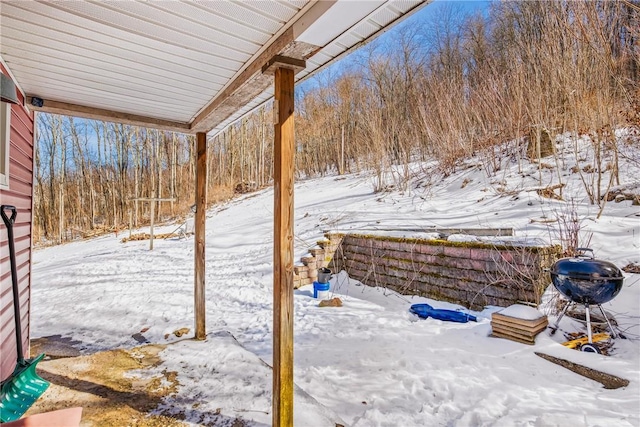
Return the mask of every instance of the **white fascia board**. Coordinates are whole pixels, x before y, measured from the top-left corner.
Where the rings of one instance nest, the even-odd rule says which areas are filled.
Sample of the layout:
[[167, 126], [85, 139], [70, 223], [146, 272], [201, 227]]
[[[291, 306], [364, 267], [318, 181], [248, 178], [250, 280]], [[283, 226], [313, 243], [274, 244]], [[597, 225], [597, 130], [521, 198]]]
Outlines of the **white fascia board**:
[[372, 0], [341, 0], [337, 1], [321, 1], [315, 4], [313, 8], [310, 12], [316, 11], [322, 14], [309, 25], [305, 25], [305, 22], [297, 22], [294, 28], [294, 36], [295, 40], [318, 46], [323, 47], [375, 10], [384, 2]]

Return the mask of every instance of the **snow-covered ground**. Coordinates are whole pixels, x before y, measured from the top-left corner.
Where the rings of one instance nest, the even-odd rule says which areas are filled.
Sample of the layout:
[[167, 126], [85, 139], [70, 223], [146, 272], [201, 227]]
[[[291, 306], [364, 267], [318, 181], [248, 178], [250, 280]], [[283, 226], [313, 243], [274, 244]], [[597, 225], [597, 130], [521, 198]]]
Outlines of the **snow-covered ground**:
[[[640, 275], [626, 273], [622, 292], [604, 307], [616, 320], [627, 339], [615, 339], [609, 356], [581, 352], [563, 347], [564, 333], [584, 331], [584, 325], [566, 317], [554, 337], [543, 331], [537, 338], [535, 347], [489, 336], [491, 315], [498, 306], [473, 313], [479, 322], [459, 323], [419, 318], [408, 311], [411, 304], [425, 302], [437, 308], [458, 309], [455, 305], [429, 299], [399, 295], [388, 290], [363, 286], [342, 272], [331, 278], [331, 292], [345, 303], [341, 308], [319, 308], [310, 285], [295, 291], [295, 384], [350, 426], [640, 426]], [[372, 177], [365, 173], [297, 182], [295, 197], [295, 256], [303, 256], [327, 230], [381, 232], [422, 236], [434, 227], [513, 227], [516, 239], [555, 242], [559, 235], [555, 218], [567, 214], [574, 205], [580, 217], [581, 234], [599, 259], [609, 260], [621, 268], [630, 263], [640, 264], [640, 207], [627, 202], [609, 202], [598, 220], [598, 207], [588, 203], [579, 174], [569, 170], [577, 164], [582, 168], [591, 162], [588, 152], [575, 156], [569, 140], [558, 170], [526, 163], [519, 173], [517, 162], [505, 159], [499, 172], [488, 178], [483, 158], [470, 159], [458, 172], [447, 177], [416, 165], [416, 175], [409, 190], [373, 194]], [[266, 189], [211, 209], [207, 218], [206, 257], [207, 342], [181, 341], [163, 351], [164, 369], [178, 371], [179, 393], [166, 399], [164, 407], [188, 414], [197, 405], [199, 417], [187, 418], [196, 425], [203, 414], [219, 411], [224, 415], [252, 420], [256, 426], [270, 424], [270, 383], [255, 366], [272, 362], [272, 249], [273, 189]], [[140, 345], [131, 335], [141, 332], [150, 342], [163, 343], [183, 340], [170, 333], [180, 328], [193, 326], [193, 238], [156, 240], [151, 252], [147, 241], [121, 243], [122, 233], [40, 250], [34, 254], [32, 301], [32, 337], [62, 334], [80, 342], [84, 352]], [[612, 390], [534, 355], [539, 351], [628, 379], [629, 386]], [[637, 151], [635, 161], [621, 160], [621, 185], [639, 186], [640, 170]], [[297, 400], [297, 427], [329, 425], [326, 417], [300, 413], [306, 402]], [[565, 184], [563, 201], [542, 198], [533, 190], [558, 183], [559, 174]], [[229, 332], [250, 352], [242, 353], [230, 343]], [[156, 233], [174, 230], [176, 223], [156, 229]], [[552, 284], [545, 297], [548, 301], [554, 293]], [[247, 408], [246, 394], [253, 396]]]

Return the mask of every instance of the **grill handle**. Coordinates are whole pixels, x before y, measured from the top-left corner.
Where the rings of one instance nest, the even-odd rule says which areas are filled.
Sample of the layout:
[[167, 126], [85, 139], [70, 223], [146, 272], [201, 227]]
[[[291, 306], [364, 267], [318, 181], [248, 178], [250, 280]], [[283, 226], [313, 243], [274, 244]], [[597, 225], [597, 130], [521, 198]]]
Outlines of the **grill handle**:
[[[594, 259], [594, 253], [593, 249], [589, 248], [585, 248], [579, 247], [575, 249], [578, 253], [577, 257], [581, 257]], [[587, 256], [586, 252], [590, 252], [589, 256], [588, 254]]]

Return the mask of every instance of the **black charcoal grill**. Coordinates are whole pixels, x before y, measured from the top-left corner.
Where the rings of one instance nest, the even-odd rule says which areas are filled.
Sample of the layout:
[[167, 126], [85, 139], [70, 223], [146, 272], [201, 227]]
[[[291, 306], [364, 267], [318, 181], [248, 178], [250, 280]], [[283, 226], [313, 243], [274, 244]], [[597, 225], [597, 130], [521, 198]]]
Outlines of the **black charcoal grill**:
[[559, 292], [569, 300], [565, 305], [555, 324], [551, 329], [551, 334], [555, 333], [562, 318], [572, 303], [584, 304], [588, 338], [588, 344], [583, 344], [580, 350], [590, 352], [600, 352], [599, 348], [593, 344], [589, 309], [589, 305], [597, 305], [606, 321], [613, 338], [617, 336], [601, 304], [608, 302], [618, 295], [622, 287], [624, 278], [620, 269], [610, 262], [594, 259], [592, 250], [587, 248], [577, 248], [578, 256], [563, 258], [554, 263], [550, 272], [553, 284]]

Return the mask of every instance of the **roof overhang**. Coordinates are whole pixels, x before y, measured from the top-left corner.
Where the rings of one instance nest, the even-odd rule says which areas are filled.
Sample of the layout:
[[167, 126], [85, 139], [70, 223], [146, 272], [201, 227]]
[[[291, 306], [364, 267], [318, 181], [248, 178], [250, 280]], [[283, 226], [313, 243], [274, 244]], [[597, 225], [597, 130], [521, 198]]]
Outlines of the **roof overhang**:
[[0, 56], [27, 97], [28, 109], [122, 123], [185, 133], [208, 132], [216, 133], [273, 97], [273, 79], [262, 70], [275, 56], [305, 61], [306, 67], [297, 72], [296, 81], [304, 78], [366, 42], [428, 2], [418, 0], [320, 1], [294, 0], [235, 2], [217, 0], [185, 1], [128, 1], [106, 0], [97, 2], [4, 0], [0, 6]]

